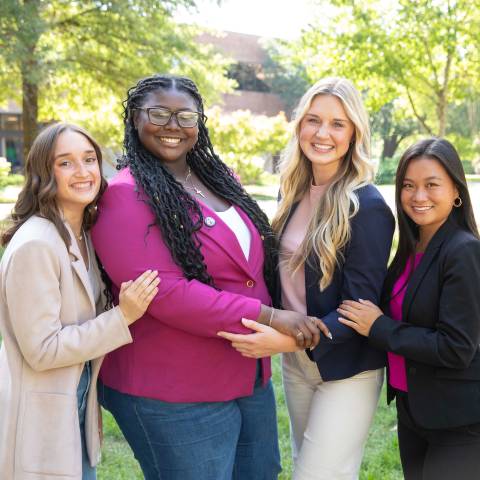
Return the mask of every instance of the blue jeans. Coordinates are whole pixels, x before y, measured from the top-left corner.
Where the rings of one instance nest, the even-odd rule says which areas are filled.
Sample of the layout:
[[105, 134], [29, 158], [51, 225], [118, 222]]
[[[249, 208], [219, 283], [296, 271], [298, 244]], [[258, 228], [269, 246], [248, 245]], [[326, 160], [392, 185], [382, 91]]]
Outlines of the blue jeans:
[[80, 427], [82, 452], [82, 480], [96, 480], [96, 469], [90, 465], [86, 448], [85, 433], [85, 417], [86, 411], [88, 390], [89, 390], [91, 379], [91, 366], [90, 362], [86, 362], [85, 366], [82, 372], [77, 390], [78, 411]]
[[112, 413], [139, 462], [146, 480], [276, 480], [281, 469], [278, 442], [275, 401], [271, 381], [263, 388], [258, 374], [253, 395], [224, 402], [173, 403], [125, 394], [99, 383], [100, 404]]

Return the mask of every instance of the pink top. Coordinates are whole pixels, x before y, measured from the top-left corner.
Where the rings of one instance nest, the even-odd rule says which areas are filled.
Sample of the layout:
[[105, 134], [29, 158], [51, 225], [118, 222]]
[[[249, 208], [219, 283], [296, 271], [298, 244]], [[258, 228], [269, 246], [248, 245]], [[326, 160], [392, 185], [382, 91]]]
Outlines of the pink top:
[[309, 192], [306, 193], [298, 205], [282, 235], [280, 245], [280, 263], [279, 268], [282, 291], [282, 304], [283, 308], [305, 314], [307, 313], [306, 308], [305, 271], [303, 265], [293, 274], [288, 266], [288, 262], [291, 257], [297, 250], [303, 241], [312, 215], [316, 206], [326, 190], [327, 185], [311, 185]]
[[[404, 298], [408, 283], [408, 279], [412, 270], [410, 262], [407, 262], [405, 269], [393, 286], [392, 294], [392, 298], [390, 302], [390, 308], [391, 318], [397, 321], [402, 321], [402, 307]], [[391, 352], [387, 352], [389, 367], [389, 384], [396, 389], [403, 391], [408, 391], [406, 375], [405, 362], [404, 357]], [[423, 253], [417, 253], [415, 256], [413, 269], [415, 270], [423, 257]]]

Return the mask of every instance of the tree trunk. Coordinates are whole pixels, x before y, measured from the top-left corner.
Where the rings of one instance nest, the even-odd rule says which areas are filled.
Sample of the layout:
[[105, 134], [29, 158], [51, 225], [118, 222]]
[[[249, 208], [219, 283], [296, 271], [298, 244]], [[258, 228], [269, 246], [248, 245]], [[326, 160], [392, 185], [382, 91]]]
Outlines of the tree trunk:
[[38, 42], [42, 32], [39, 12], [41, 0], [24, 0], [22, 10], [22, 17], [20, 23], [21, 27], [20, 36], [22, 45], [20, 63], [20, 67], [22, 87], [22, 109], [23, 141], [24, 163], [34, 140], [38, 132], [38, 85], [40, 77], [40, 67], [36, 52]]
[[384, 138], [383, 141], [383, 147], [381, 157], [381, 161], [385, 158], [392, 158], [394, 155], [396, 151], [401, 140], [402, 139], [397, 136], [399, 135], [392, 135], [392, 136]]
[[438, 118], [439, 124], [438, 136], [441, 137], [445, 137], [446, 127], [447, 106], [447, 102], [445, 96], [446, 95], [441, 95], [438, 102], [437, 109]]
[[32, 144], [38, 132], [38, 85], [29, 79], [28, 68], [24, 63], [25, 71], [22, 67], [22, 112], [23, 134], [23, 141], [24, 163]]

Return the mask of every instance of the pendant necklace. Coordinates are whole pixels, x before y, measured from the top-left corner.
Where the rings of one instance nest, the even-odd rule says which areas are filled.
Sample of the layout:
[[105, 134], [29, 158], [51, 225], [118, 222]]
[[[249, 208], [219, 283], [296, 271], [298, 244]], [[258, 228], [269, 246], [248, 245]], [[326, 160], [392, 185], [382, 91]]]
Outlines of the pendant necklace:
[[[194, 191], [196, 195], [200, 195], [201, 197], [206, 198], [204, 194], [201, 189], [198, 188], [193, 182], [191, 178], [191, 169], [189, 165], [187, 174], [183, 183], [184, 184], [184, 188], [189, 189]], [[190, 186], [187, 184], [190, 183]]]

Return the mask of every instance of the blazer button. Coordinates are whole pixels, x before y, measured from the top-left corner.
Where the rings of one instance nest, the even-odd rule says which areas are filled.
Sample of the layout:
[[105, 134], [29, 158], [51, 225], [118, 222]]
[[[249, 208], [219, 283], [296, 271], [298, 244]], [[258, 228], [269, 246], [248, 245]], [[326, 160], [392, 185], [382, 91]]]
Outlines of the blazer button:
[[414, 367], [409, 367], [408, 372], [413, 375], [417, 374], [416, 373], [416, 368]]
[[251, 280], [247, 280], [246, 285], [247, 287], [252, 288], [254, 285], [254, 281], [250, 279]]

